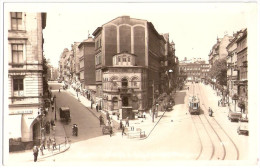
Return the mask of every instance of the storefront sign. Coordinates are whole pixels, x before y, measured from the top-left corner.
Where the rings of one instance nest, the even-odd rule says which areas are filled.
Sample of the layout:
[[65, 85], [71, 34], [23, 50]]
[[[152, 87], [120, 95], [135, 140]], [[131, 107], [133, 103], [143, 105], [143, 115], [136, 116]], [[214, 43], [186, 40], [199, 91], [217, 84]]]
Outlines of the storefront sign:
[[33, 113], [33, 109], [23, 109], [19, 110], [11, 111], [10, 114], [32, 114]]

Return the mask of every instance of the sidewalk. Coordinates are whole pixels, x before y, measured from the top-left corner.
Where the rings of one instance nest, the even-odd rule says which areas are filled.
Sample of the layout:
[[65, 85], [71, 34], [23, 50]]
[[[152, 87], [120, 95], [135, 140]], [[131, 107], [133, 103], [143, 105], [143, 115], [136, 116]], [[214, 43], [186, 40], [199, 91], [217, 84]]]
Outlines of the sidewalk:
[[[156, 118], [154, 118], [154, 122], [152, 122], [152, 116], [149, 115], [151, 114], [146, 113], [146, 118], [137, 118], [134, 120], [129, 120], [129, 127], [126, 127], [125, 133], [128, 134], [137, 134], [141, 131], [145, 133], [145, 136], [138, 139], [146, 139], [151, 133], [154, 128], [163, 116], [165, 112], [158, 111], [158, 117]], [[66, 90], [69, 91], [74, 98], [79, 100], [92, 114], [98, 118], [101, 114], [105, 120], [105, 124], [106, 122], [106, 112], [101, 110], [101, 111], [98, 112], [97, 113], [95, 104], [92, 105], [93, 106], [91, 110], [91, 102], [91, 101], [86, 98], [79, 93], [77, 98], [77, 94], [75, 90], [71, 87], [70, 87]], [[112, 118], [114, 125], [114, 129], [115, 135], [120, 135], [121, 137], [121, 131], [119, 128], [118, 130], [119, 126], [120, 120], [118, 120], [116, 115], [108, 115]], [[124, 120], [122, 120], [124, 126], [126, 124]], [[135, 128], [133, 129], [135, 130], [131, 130], [131, 127]]]
[[[50, 127], [50, 132], [49, 134], [45, 134], [46, 142], [49, 137], [53, 140], [55, 136], [56, 143], [56, 147], [57, 149], [52, 150], [52, 145], [50, 145], [50, 150], [47, 149], [47, 145], [46, 143], [45, 148], [43, 151], [43, 156], [39, 148], [38, 159], [36, 160], [39, 160], [56, 155], [60, 153], [62, 153], [66, 151], [70, 148], [70, 144], [68, 139], [66, 143], [65, 142], [66, 132], [65, 132], [63, 124], [60, 121], [58, 115], [56, 121], [54, 120], [55, 112], [54, 110], [53, 113], [50, 107], [45, 118], [45, 121], [51, 121], [52, 118], [55, 122], [55, 125], [53, 129], [53, 131]], [[8, 163], [17, 162], [17, 160], [25, 161], [29, 161], [33, 162], [33, 154], [32, 149], [30, 150], [15, 152], [10, 152], [9, 154], [9, 158]], [[57, 111], [56, 112], [59, 110], [57, 109], [56, 108]]]

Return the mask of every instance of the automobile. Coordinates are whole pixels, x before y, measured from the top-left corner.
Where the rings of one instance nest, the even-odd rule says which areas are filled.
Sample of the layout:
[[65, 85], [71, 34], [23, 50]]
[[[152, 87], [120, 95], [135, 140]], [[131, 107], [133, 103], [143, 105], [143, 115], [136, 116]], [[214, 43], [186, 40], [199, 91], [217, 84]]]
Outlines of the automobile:
[[248, 136], [249, 135], [248, 124], [246, 123], [242, 123], [238, 126], [237, 131], [237, 132], [239, 135], [243, 134]]
[[70, 113], [70, 108], [68, 107], [61, 107], [59, 108], [60, 114], [60, 119], [62, 120], [66, 120], [64, 121], [69, 122], [71, 120]]
[[228, 114], [228, 118], [231, 122], [235, 121], [239, 121], [242, 116], [242, 113], [240, 112], [236, 112], [230, 111]]

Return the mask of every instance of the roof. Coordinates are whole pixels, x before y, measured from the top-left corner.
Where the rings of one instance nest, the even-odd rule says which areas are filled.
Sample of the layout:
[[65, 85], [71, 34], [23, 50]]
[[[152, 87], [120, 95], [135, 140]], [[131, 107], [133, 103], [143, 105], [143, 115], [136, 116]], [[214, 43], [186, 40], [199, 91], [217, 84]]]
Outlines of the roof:
[[79, 47], [80, 49], [83, 44], [94, 43], [94, 39], [92, 37], [88, 37], [90, 38], [86, 39], [78, 45], [78, 49]]

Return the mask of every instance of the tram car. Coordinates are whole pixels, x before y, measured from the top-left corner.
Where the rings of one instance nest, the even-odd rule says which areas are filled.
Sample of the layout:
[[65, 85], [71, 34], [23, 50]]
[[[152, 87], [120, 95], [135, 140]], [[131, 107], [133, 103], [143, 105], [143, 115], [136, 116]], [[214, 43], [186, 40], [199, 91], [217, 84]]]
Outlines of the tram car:
[[200, 101], [198, 97], [194, 96], [193, 96], [189, 98], [189, 110], [190, 114], [193, 114], [191, 115], [195, 114], [199, 115], [200, 113]]

